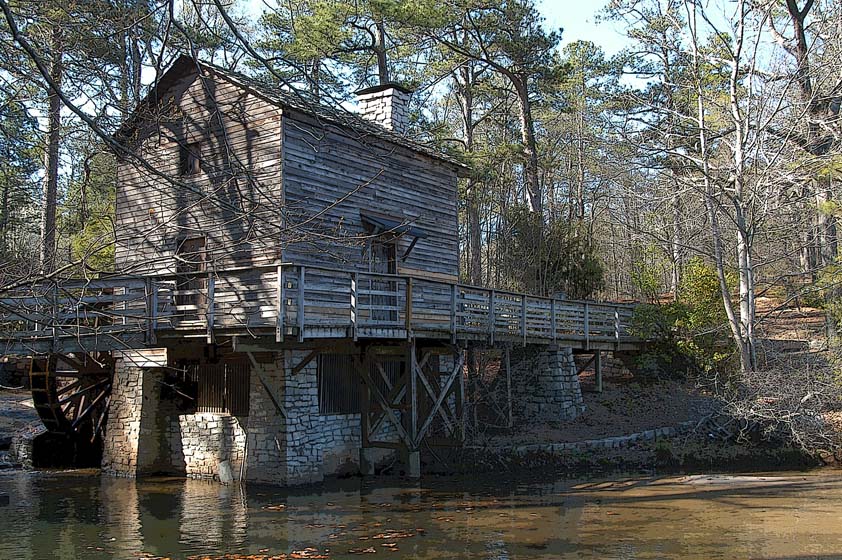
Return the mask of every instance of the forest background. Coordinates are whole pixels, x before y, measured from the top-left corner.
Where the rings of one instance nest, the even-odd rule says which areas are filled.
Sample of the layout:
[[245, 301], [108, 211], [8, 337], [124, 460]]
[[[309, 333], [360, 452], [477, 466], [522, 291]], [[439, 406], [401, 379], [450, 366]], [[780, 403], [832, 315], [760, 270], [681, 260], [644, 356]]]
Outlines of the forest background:
[[[96, 275], [114, 270], [115, 162], [123, 149], [111, 136], [173, 59], [183, 52], [352, 111], [355, 90], [392, 81], [414, 89], [409, 136], [466, 162], [472, 171], [460, 184], [461, 277], [469, 284], [571, 297], [645, 301], [637, 316], [639, 334], [658, 340], [655, 371], [681, 366], [705, 375], [746, 375], [771, 368], [763, 348], [762, 323], [779, 307], [811, 305], [825, 309], [828, 338], [834, 345], [840, 313], [839, 223], [842, 168], [842, 5], [832, 0], [612, 0], [584, 22], [581, 8], [547, 0], [538, 7], [530, 0], [268, 0], [258, 3], [235, 0], [0, 0], [0, 292], [34, 280]], [[563, 40], [567, 34], [592, 40]]]

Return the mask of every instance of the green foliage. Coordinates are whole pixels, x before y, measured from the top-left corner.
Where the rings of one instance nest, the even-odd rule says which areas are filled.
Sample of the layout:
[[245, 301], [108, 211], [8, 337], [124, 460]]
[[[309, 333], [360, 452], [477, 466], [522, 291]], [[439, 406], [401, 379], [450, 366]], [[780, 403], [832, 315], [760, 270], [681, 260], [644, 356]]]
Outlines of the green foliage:
[[692, 372], [702, 373], [721, 369], [734, 355], [733, 344], [727, 330], [727, 320], [721, 298], [721, 293], [716, 270], [697, 256], [688, 262], [680, 285], [678, 301], [666, 304], [641, 305], [636, 309], [632, 330], [635, 335], [652, 341], [647, 351], [638, 357], [638, 370], [644, 375], [657, 377], [678, 376]]
[[104, 151], [82, 152], [83, 158], [76, 173], [71, 178], [66, 194], [60, 208], [59, 227], [67, 235], [69, 246], [69, 254], [73, 260], [83, 261], [83, 266], [89, 270], [104, 271], [113, 271], [115, 266], [114, 259], [114, 242], [115, 238], [114, 225], [116, 166], [113, 156]]
[[71, 255], [74, 260], [84, 260], [86, 268], [101, 272], [113, 272], [115, 267], [114, 226], [110, 216], [98, 216], [89, 220], [81, 231], [71, 238]]
[[669, 265], [662, 250], [656, 246], [651, 245], [642, 249], [639, 256], [632, 263], [630, 275], [633, 286], [648, 302], [658, 302], [663, 291], [663, 282], [664, 273]]
[[506, 271], [506, 280], [511, 288], [547, 295], [563, 292], [570, 298], [581, 299], [589, 297], [603, 286], [603, 270], [596, 256], [594, 247], [587, 230], [582, 224], [565, 222], [558, 220], [545, 225], [540, 216], [530, 211], [524, 206], [519, 205], [509, 209], [504, 216], [507, 225], [499, 241], [503, 255], [502, 269]]
[[38, 213], [33, 203], [38, 195], [37, 172], [41, 166], [41, 154], [38, 146], [39, 136], [37, 120], [29, 114], [21, 101], [0, 92], [0, 261], [9, 258], [24, 237], [37, 235], [37, 220], [31, 219]]

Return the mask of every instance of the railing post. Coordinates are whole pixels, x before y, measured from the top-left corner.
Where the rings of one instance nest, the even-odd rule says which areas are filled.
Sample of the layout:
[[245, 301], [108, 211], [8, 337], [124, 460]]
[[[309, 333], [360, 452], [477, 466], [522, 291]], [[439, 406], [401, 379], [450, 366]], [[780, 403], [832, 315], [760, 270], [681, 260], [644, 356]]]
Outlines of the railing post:
[[52, 316], [51, 320], [52, 328], [52, 350], [55, 354], [58, 350], [58, 285], [56, 282], [53, 286], [52, 297]]
[[615, 342], [619, 348], [620, 334], [620, 327], [619, 308], [615, 307], [614, 310], [614, 316], [615, 338]]
[[[127, 298], [122, 302], [121, 307], [123, 311], [121, 322], [123, 326], [127, 325], [127, 319], [128, 303]], [[123, 287], [122, 291], [124, 292], [120, 295], [128, 296], [129, 291], [128, 287]], [[116, 296], [117, 289], [113, 289], [112, 294]]]
[[209, 274], [207, 287], [208, 293], [208, 299], [206, 312], [207, 340], [208, 344], [214, 343], [214, 335], [213, 331], [214, 321], [214, 304], [215, 280], [214, 276], [210, 275]]
[[590, 350], [590, 341], [589, 318], [589, 305], [586, 301], [584, 304], [584, 328], [585, 346], [585, 350]]
[[451, 284], [450, 320], [451, 343], [456, 344], [457, 326], [457, 284]]
[[283, 269], [283, 265], [277, 265], [277, 285], [276, 326], [276, 332], [275, 334], [276, 342], [284, 342], [285, 314], [285, 287]]
[[304, 338], [305, 320], [305, 313], [304, 309], [305, 305], [304, 291], [305, 285], [305, 266], [300, 266], [299, 270], [298, 293], [298, 338], [299, 342], [303, 342]]
[[150, 304], [151, 320], [151, 327], [150, 344], [157, 344], [158, 313], [158, 306], [159, 292], [158, 283], [153, 280], [151, 283], [151, 300]]
[[523, 342], [523, 346], [526, 347], [526, 340], [527, 336], [526, 325], [527, 301], [527, 297], [524, 293], [521, 297], [522, 300], [521, 305], [521, 330]]
[[495, 312], [494, 308], [495, 304], [495, 290], [491, 289], [489, 293], [489, 322], [490, 344], [494, 345], [495, 325], [496, 320], [495, 317]]
[[557, 343], [556, 313], [556, 300], [554, 296], [551, 300], [551, 326], [553, 343]]
[[[151, 343], [153, 336], [153, 329], [152, 325], [153, 317], [153, 313], [151, 309], [152, 303], [152, 299], [153, 281], [151, 277], [144, 280], [144, 309], [145, 313], [144, 313], [146, 325], [146, 337], [147, 343]], [[77, 326], [78, 324], [78, 305], [77, 307]]]
[[405, 322], [406, 338], [411, 339], [411, 327], [413, 307], [412, 303], [413, 282], [412, 277], [407, 277], [405, 280]]
[[350, 274], [350, 316], [352, 336], [354, 341], [357, 341], [358, 336], [357, 333], [357, 273], [352, 271]]

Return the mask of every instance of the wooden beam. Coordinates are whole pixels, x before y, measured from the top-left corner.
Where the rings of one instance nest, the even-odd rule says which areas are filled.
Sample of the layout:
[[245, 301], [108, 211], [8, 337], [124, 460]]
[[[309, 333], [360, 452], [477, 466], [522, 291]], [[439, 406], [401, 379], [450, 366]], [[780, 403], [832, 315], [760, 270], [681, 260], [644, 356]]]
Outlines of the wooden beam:
[[586, 350], [590, 349], [590, 340], [589, 317], [589, 305], [586, 301], [584, 304], [584, 332], [585, 348]]
[[406, 337], [408, 340], [412, 338], [412, 324], [413, 302], [413, 281], [412, 277], [407, 277], [405, 281], [405, 321]]
[[276, 310], [275, 341], [280, 343], [284, 341], [285, 319], [285, 293], [284, 270], [283, 265], [279, 264], [277, 267], [277, 295]]
[[270, 400], [273, 404], [276, 409], [282, 416], [285, 420], [289, 420], [288, 415], [283, 405], [276, 400], [270, 388], [263, 377], [258, 370], [257, 376]]
[[364, 360], [360, 360], [359, 356], [354, 356], [354, 365], [360, 375], [368, 386], [371, 394], [375, 399], [379, 406], [383, 409], [390, 421], [395, 427], [399, 435], [409, 447], [412, 443], [409, 435], [396, 417], [377, 386], [375, 385], [368, 372], [366, 366], [370, 366], [370, 360], [367, 355]]
[[214, 301], [215, 297], [215, 280], [214, 276], [209, 276], [207, 285], [208, 297], [206, 313], [207, 343], [212, 345], [214, 342], [214, 311], [215, 305]]
[[452, 284], [451, 287], [450, 318], [450, 325], [451, 343], [455, 344], [457, 336], [457, 288], [456, 284]]
[[602, 393], [603, 391], [602, 363], [601, 355], [601, 351], [597, 350], [594, 355], [595, 364], [596, 382], [597, 392]]
[[594, 363], [596, 356], [598, 352], [595, 352], [588, 361], [581, 366], [582, 367], [577, 368], [577, 375], [582, 373], [585, 370], [593, 363]]
[[421, 428], [416, 439], [417, 443], [420, 443], [430, 426], [434, 416], [444, 400], [449, 393], [457, 374], [461, 375], [463, 360], [464, 359], [461, 353], [460, 353], [455, 365], [454, 369], [448, 377], [446, 381], [427, 418]]
[[410, 431], [412, 438], [412, 448], [417, 450], [419, 441], [418, 434], [418, 394], [416, 370], [413, 366], [416, 362], [416, 344], [413, 342], [409, 344], [406, 366], [406, 370], [409, 376], [409, 381], [410, 391], [409, 395], [410, 399]]
[[[416, 376], [421, 380], [422, 384], [432, 400], [434, 401], [437, 399], [438, 395], [432, 387], [424, 374], [422, 367], [417, 364], [412, 364], [412, 366], [415, 370]], [[444, 411], [444, 407], [439, 409], [440, 415], [450, 431], [452, 432], [455, 421], [451, 421], [449, 415]]]
[[350, 320], [351, 324], [352, 338], [354, 341], [358, 341], [357, 326], [357, 305], [358, 301], [357, 286], [357, 275], [355, 271], [350, 274]]
[[313, 350], [302, 359], [297, 365], [292, 368], [291, 373], [294, 376], [301, 372], [315, 357], [319, 355], [320, 349], [317, 348]]
[[299, 269], [298, 292], [298, 332], [298, 338], [299, 342], [303, 342], [304, 338], [305, 320], [305, 267], [300, 265]]
[[148, 348], [144, 349], [124, 350], [116, 350], [111, 354], [116, 359], [122, 359], [130, 363], [132, 366], [142, 368], [154, 368], [167, 367], [168, 363], [168, 353], [167, 348]]
[[504, 350], [504, 355], [506, 374], [507, 404], [507, 428], [513, 428], [513, 409], [512, 396], [511, 373], [510, 349], [507, 345]]

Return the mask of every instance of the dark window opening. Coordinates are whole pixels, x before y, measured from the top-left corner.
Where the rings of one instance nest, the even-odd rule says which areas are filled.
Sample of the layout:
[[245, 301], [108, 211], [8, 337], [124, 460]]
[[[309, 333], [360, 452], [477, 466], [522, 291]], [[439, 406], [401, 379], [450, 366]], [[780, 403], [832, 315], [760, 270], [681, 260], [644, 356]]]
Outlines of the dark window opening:
[[197, 175], [201, 170], [202, 148], [201, 143], [190, 143], [180, 146], [179, 160], [180, 170], [180, 174], [184, 176]]
[[191, 386], [195, 388], [196, 412], [202, 412], [229, 414], [235, 416], [249, 416], [249, 406], [250, 367], [248, 363], [218, 363], [187, 366], [187, 379]]
[[207, 280], [204, 274], [206, 270], [206, 254], [205, 250], [206, 244], [204, 236], [179, 240], [176, 252], [176, 305], [180, 307], [182, 311], [198, 312], [205, 308], [207, 289]]
[[[357, 414], [361, 413], [362, 392], [366, 389], [363, 381], [359, 375], [354, 369], [352, 356], [344, 354], [320, 354], [317, 363], [319, 414]], [[402, 374], [402, 365], [400, 361], [382, 363], [381, 365], [391, 386], [396, 386]], [[388, 396], [388, 387], [375, 365], [369, 375], [383, 396]]]
[[[398, 299], [397, 294], [398, 286], [397, 282], [386, 277], [380, 276], [373, 276], [368, 279], [367, 287], [371, 292], [368, 297], [370, 298], [371, 319], [378, 322], [387, 323], [395, 323], [398, 319]], [[393, 242], [384, 241], [377, 239], [370, 242], [370, 253], [369, 268], [372, 273], [393, 275], [397, 273], [396, 258], [397, 244]]]
[[361, 412], [362, 382], [354, 371], [352, 357], [345, 354], [320, 354], [318, 358], [317, 371], [319, 407], [319, 414], [356, 414]]

